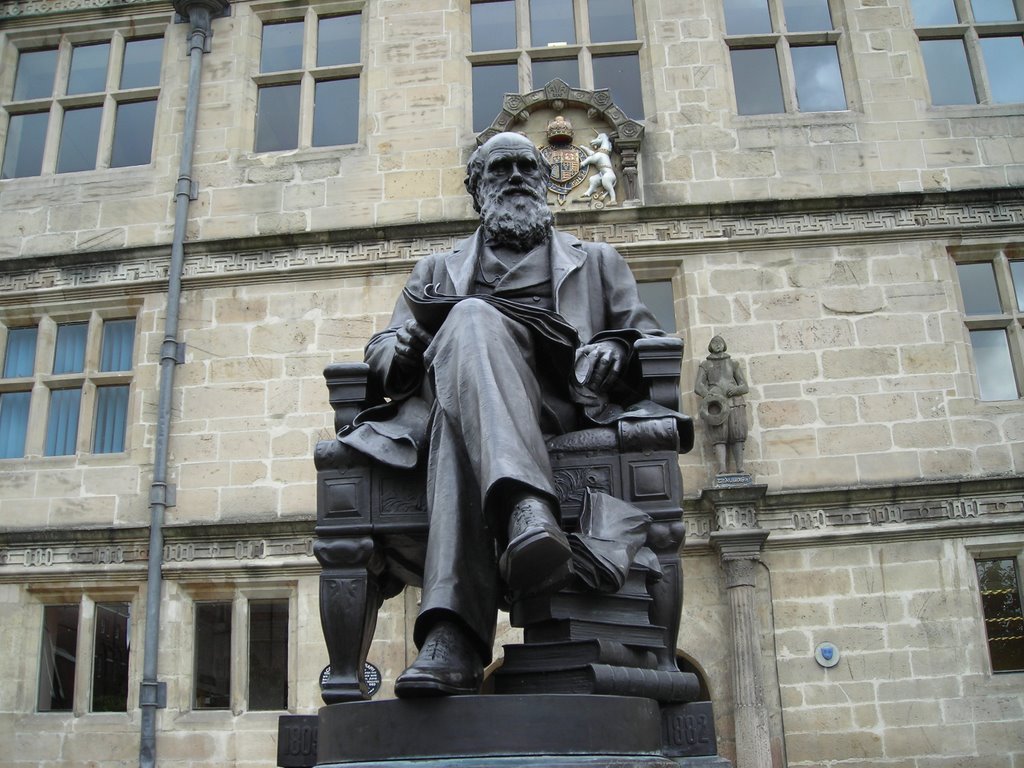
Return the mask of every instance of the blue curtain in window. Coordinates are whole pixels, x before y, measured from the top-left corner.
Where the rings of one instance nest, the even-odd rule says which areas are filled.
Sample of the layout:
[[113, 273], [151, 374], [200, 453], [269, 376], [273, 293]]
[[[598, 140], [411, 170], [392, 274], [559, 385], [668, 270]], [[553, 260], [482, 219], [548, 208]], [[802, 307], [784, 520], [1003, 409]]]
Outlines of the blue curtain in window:
[[129, 389], [128, 385], [97, 387], [96, 409], [92, 452], [97, 453], [116, 453], [124, 450], [124, 446]]
[[131, 370], [132, 366], [133, 350], [135, 331], [135, 320], [122, 320], [106, 321], [103, 326], [103, 336], [101, 350], [101, 358], [100, 371], [106, 372]]
[[84, 369], [85, 348], [88, 327], [86, 323], [58, 325], [53, 368], [53, 374], [75, 373], [80, 372]]
[[11, 329], [8, 331], [3, 373], [3, 378], [29, 377], [33, 375], [34, 369], [37, 331], [35, 327]]
[[45, 446], [45, 455], [52, 456], [74, 454], [77, 438], [80, 403], [82, 390], [78, 388], [70, 389], [53, 390], [50, 394], [50, 405]]
[[30, 402], [30, 392], [9, 392], [0, 394], [0, 458], [18, 458], [24, 456], [24, 449]]

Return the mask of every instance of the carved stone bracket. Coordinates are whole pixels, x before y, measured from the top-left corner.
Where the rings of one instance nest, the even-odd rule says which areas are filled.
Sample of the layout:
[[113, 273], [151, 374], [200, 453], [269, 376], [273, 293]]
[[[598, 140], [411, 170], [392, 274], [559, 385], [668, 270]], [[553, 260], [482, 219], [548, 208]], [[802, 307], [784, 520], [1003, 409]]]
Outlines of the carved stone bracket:
[[758, 510], [766, 497], [767, 485], [756, 485], [703, 489], [700, 499], [701, 505], [713, 513], [717, 531], [749, 529], [760, 529]]
[[590, 90], [572, 87], [560, 79], [554, 79], [543, 88], [524, 94], [506, 93], [501, 111], [495, 118], [491, 125], [477, 136], [478, 143], [482, 144], [497, 133], [516, 130], [516, 124], [527, 121], [533, 112], [546, 107], [560, 112], [568, 107], [585, 110], [592, 120], [600, 119], [607, 125], [621, 159], [625, 202], [639, 203], [638, 166], [639, 153], [644, 134], [644, 126], [638, 122], [629, 118], [622, 109], [615, 104], [608, 89]]

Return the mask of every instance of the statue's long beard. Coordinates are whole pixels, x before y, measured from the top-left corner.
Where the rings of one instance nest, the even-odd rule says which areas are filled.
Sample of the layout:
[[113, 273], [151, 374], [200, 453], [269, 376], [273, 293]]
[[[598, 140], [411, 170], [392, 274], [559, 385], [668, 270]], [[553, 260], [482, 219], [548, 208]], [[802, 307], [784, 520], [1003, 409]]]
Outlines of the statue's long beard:
[[486, 195], [481, 206], [481, 219], [485, 231], [494, 244], [525, 252], [542, 243], [549, 235], [553, 222], [553, 216], [545, 200], [534, 195], [516, 194]]

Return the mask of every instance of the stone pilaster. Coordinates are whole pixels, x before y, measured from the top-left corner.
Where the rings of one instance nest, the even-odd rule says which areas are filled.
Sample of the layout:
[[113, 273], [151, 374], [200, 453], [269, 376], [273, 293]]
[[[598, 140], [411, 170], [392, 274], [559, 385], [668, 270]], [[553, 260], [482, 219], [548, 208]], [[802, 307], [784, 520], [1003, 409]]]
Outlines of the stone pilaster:
[[757, 608], [756, 571], [763, 546], [769, 532], [758, 526], [757, 511], [767, 486], [749, 486], [740, 488], [724, 488], [705, 490], [703, 499], [714, 506], [718, 530], [711, 533], [711, 544], [719, 554], [725, 575], [730, 607], [733, 643], [731, 673], [734, 698], [734, 710], [737, 768], [772, 768], [769, 723], [761, 665], [761, 650]]

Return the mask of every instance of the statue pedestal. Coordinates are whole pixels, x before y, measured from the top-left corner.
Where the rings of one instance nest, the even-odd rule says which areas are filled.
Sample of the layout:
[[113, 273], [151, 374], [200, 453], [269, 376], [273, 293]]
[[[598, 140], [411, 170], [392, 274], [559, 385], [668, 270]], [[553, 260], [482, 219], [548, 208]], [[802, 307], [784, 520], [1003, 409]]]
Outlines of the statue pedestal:
[[464, 768], [516, 768], [537, 765], [540, 757], [544, 765], [561, 768], [676, 768], [679, 763], [662, 755], [662, 718], [657, 702], [637, 697], [541, 694], [516, 696], [465, 696], [416, 700], [392, 700], [336, 704], [320, 709], [318, 728], [318, 768], [433, 768], [437, 766], [460, 766]]

